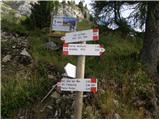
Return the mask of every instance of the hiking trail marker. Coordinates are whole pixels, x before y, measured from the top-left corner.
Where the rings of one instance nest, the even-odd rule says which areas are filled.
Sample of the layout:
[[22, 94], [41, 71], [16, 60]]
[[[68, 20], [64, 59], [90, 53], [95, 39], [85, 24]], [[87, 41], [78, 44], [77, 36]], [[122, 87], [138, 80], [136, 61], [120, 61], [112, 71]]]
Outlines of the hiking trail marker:
[[93, 78], [84, 79], [80, 79], [76, 78], [78, 79], [63, 78], [62, 77], [60, 84], [59, 82], [58, 87], [60, 87], [61, 91], [80, 91], [87, 92], [91, 92], [95, 93], [97, 90], [97, 79], [93, 77]]
[[67, 56], [68, 55], [78, 55], [93, 56], [100, 56], [105, 50], [103, 45], [95, 44], [70, 44], [64, 43], [63, 48], [63, 55]]
[[78, 42], [91, 41], [95, 41], [99, 40], [99, 29], [91, 29], [89, 30], [85, 30], [76, 32], [66, 33], [65, 36], [61, 37], [61, 40], [64, 41], [66, 42], [64, 43]]
[[[78, 57], [76, 72], [76, 78], [73, 77], [75, 77], [75, 72], [73, 72], [73, 74], [69, 77], [71, 77], [75, 79], [67, 78], [62, 78], [60, 82], [57, 83], [57, 86], [60, 87], [61, 91], [76, 91], [75, 102], [74, 115], [75, 119], [81, 119], [82, 117], [83, 96], [83, 92], [91, 92], [96, 93], [97, 91], [97, 79], [95, 78], [84, 78], [85, 70], [85, 56], [100, 56], [105, 50], [103, 46], [104, 45], [96, 44], [86, 44], [86, 41], [98, 41], [99, 39], [99, 29], [88, 29], [90, 30], [85, 30], [76, 32], [66, 33], [65, 36], [61, 37], [61, 40], [64, 41], [63, 48], [63, 54], [64, 56], [73, 55], [77, 55]], [[74, 71], [75, 67], [72, 67], [74, 68], [70, 71]], [[75, 42], [79, 42], [78, 44], [74, 44], [72, 43], [77, 43]], [[71, 67], [68, 68], [71, 69]], [[68, 44], [71, 43], [73, 44]], [[66, 67], [65, 68], [66, 70]]]

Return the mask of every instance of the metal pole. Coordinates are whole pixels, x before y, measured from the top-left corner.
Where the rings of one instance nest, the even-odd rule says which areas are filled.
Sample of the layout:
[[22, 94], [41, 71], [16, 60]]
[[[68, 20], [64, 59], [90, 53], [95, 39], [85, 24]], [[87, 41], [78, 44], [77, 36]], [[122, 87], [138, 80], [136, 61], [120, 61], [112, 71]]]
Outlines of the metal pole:
[[[83, 102], [83, 92], [76, 92], [75, 105], [75, 110], [74, 108], [75, 114], [74, 115], [75, 119], [81, 119], [82, 118], [82, 114]], [[85, 56], [78, 56], [77, 69], [77, 73], [76, 71], [77, 75], [76, 73], [77, 78], [84, 78], [85, 68]], [[85, 42], [82, 43], [85, 44]]]

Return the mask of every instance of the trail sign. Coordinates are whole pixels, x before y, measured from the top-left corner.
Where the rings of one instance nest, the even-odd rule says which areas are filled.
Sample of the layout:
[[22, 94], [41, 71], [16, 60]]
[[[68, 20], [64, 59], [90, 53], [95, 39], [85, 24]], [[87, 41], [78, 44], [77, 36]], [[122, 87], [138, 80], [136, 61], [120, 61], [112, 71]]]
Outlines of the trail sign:
[[73, 64], [68, 63], [64, 68], [67, 75], [69, 77], [75, 78], [76, 76], [76, 66], [72, 65]]
[[60, 86], [61, 91], [78, 91], [91, 92], [95, 93], [97, 90], [97, 79], [93, 77], [94, 78], [82, 79], [76, 79], [62, 78], [61, 82], [57, 84], [58, 86], [59, 88]]
[[52, 25], [51, 29], [57, 31], [66, 31], [64, 32], [69, 31], [75, 31], [76, 29], [76, 25], [77, 19], [73, 17], [65, 16], [53, 16]]
[[63, 41], [65, 41], [65, 43], [77, 42], [90, 41], [92, 40], [95, 41], [99, 40], [99, 29], [92, 29], [88, 30], [85, 30], [76, 32], [66, 33], [65, 36], [64, 36], [60, 39]]
[[70, 44], [64, 43], [63, 48], [63, 55], [67, 56], [68, 55], [79, 55], [94, 56], [100, 56], [105, 50], [103, 45], [95, 44]]

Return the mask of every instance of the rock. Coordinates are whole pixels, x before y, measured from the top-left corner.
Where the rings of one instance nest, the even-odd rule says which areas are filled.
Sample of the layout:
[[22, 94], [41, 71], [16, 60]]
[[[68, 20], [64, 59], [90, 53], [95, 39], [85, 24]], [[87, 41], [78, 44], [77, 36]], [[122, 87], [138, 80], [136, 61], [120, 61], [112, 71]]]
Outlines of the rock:
[[46, 107], [51, 110], [53, 109], [53, 107], [49, 105]]
[[27, 52], [25, 48], [21, 51], [21, 53], [19, 54], [30, 57], [31, 59], [31, 55]]
[[27, 41], [22, 41], [21, 44], [21, 46], [25, 47], [29, 46], [28, 45]]
[[12, 46], [13, 49], [17, 47], [16, 46]]
[[27, 52], [25, 48], [21, 51], [18, 61], [20, 61], [18, 62], [24, 65], [28, 65], [32, 63], [32, 59], [31, 55]]
[[121, 119], [120, 115], [117, 113], [115, 113], [114, 116], [115, 119]]
[[71, 119], [74, 119], [74, 115], [71, 115]]
[[10, 61], [12, 56], [10, 55], [6, 55], [2, 60], [2, 62], [6, 62]]
[[56, 99], [60, 97], [60, 93], [59, 95], [57, 92], [53, 92], [55, 93], [51, 94], [51, 97]]
[[55, 77], [56, 76], [50, 75], [48, 75], [48, 79], [54, 79]]
[[20, 116], [19, 119], [24, 119], [26, 117], [24, 116]]
[[58, 115], [58, 111], [56, 109], [55, 114], [54, 116], [57, 117]]
[[113, 99], [113, 102], [117, 107], [119, 104], [118, 100]]
[[48, 42], [44, 45], [44, 49], [45, 48], [48, 50], [56, 50], [60, 48], [53, 42], [51, 41], [49, 42]]
[[140, 100], [136, 100], [133, 104], [134, 106], [139, 107], [144, 106], [145, 105], [145, 101]]

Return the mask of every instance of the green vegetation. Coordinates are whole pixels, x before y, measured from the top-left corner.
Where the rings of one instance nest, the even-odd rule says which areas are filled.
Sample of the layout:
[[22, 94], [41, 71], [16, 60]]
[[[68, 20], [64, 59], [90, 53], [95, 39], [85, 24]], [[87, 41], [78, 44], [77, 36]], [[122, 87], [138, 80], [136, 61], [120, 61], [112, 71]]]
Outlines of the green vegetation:
[[[131, 37], [129, 36], [124, 39], [119, 32], [111, 32], [107, 31], [100, 35], [100, 40], [95, 43], [99, 44], [103, 44], [106, 50], [102, 56], [98, 57], [86, 57], [86, 63], [85, 76], [88, 77], [95, 76], [98, 80], [98, 91], [95, 95], [92, 107], [99, 108], [103, 117], [112, 118], [115, 112], [119, 114], [123, 118], [147, 118], [150, 114], [146, 117], [144, 111], [146, 108], [146, 106], [135, 107], [134, 102], [134, 98], [137, 97], [141, 99], [142, 95], [147, 99], [151, 99], [153, 95], [153, 91], [151, 90], [153, 86], [153, 82], [148, 75], [144, 71], [139, 56], [140, 50], [142, 47], [142, 37]], [[69, 62], [76, 65], [77, 58], [74, 56], [70, 56], [66, 57], [62, 56], [62, 49], [56, 51], [52, 51], [44, 49], [44, 45], [48, 40], [47, 32], [40, 30], [36, 30], [34, 31], [30, 31], [29, 42], [32, 48], [28, 51], [30, 52], [33, 58], [34, 63], [36, 67], [28, 66], [22, 71], [16, 71], [15, 74], [2, 74], [2, 83], [1, 87], [2, 99], [2, 118], [12, 118], [14, 112], [19, 109], [35, 103], [35, 101], [40, 101], [41, 98], [46, 94], [53, 84], [55, 84], [54, 80], [49, 80], [47, 76], [47, 64], [56, 66], [56, 71], [63, 73], [63, 68], [65, 64]], [[26, 30], [21, 24], [12, 22], [4, 22], [5, 18], [2, 22], [2, 29], [4, 29], [11, 32], [16, 30], [16, 32], [21, 31], [27, 32]], [[93, 23], [84, 20], [78, 23], [78, 30], [88, 29], [93, 27]], [[86, 107], [88, 118], [92, 118], [94, 114], [91, 107]], [[52, 40], [62, 47], [62, 43], [56, 41], [60, 40], [55, 38]], [[104, 92], [101, 91], [104, 90]]]

